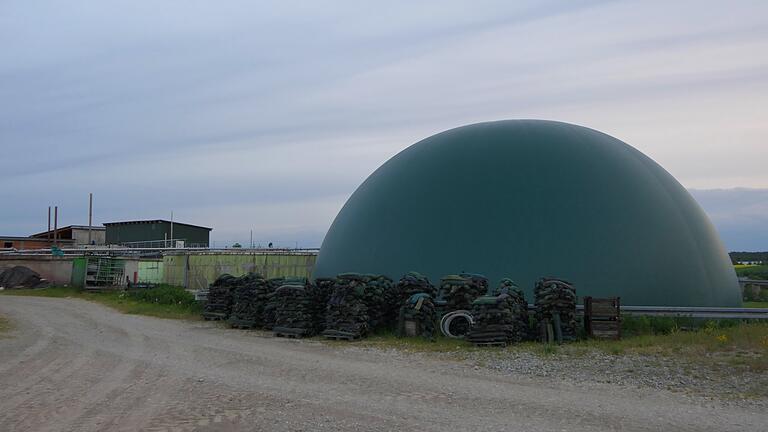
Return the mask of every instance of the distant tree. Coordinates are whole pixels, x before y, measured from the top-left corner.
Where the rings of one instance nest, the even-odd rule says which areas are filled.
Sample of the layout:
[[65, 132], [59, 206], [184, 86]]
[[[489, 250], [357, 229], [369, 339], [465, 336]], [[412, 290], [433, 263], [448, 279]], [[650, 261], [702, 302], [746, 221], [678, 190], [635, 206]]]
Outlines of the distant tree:
[[232, 246], [232, 248], [242, 248], [242, 245], [239, 243], [234, 243]]

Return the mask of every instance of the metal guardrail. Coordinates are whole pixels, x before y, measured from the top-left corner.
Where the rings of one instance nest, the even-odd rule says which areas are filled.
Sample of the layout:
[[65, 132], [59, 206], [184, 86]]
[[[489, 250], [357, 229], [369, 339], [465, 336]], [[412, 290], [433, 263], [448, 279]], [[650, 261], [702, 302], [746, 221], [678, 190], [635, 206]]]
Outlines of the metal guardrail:
[[714, 319], [768, 319], [768, 308], [729, 308], [707, 307], [675, 307], [653, 306], [621, 306], [622, 313], [630, 315], [659, 316], [682, 317]]
[[[768, 320], [768, 308], [734, 308], [712, 307], [693, 307], [671, 306], [620, 306], [622, 314], [642, 316], [656, 316], [679, 317], [697, 318], [706, 319], [734, 319], [757, 320], [763, 319]], [[577, 305], [577, 313], [583, 313], [584, 305]], [[535, 305], [529, 304], [528, 309], [532, 311], [535, 310]]]

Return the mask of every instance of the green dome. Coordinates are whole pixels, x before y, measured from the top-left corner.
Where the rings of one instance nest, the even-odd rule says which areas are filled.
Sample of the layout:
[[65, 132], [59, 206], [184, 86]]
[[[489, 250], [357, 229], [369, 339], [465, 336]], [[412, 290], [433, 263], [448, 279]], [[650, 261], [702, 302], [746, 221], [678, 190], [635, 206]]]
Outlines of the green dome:
[[434, 282], [444, 275], [464, 271], [485, 274], [493, 285], [508, 276], [525, 289], [530, 302], [535, 281], [542, 276], [558, 276], [574, 283], [579, 296], [621, 296], [623, 305], [741, 306], [741, 297], [736, 275], [713, 226], [690, 194], [663, 168], [631, 146], [598, 131], [565, 123], [535, 120], [509, 120], [465, 126], [434, 135], [402, 151], [376, 170], [353, 194], [337, 216], [323, 242], [315, 268], [315, 276], [325, 277], [344, 272], [376, 273], [398, 278], [411, 269], [425, 274]]

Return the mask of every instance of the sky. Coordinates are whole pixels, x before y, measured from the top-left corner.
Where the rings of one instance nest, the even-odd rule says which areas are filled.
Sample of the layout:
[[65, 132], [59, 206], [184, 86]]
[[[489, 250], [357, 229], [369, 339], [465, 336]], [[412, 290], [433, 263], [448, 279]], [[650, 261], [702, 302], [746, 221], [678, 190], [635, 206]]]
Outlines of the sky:
[[439, 131], [475, 122], [515, 118], [551, 119], [584, 125], [621, 139], [653, 158], [688, 188], [708, 213], [728, 250], [768, 250], [768, 1], [728, 1], [465, 1], [354, 1], [106, 1], [3, 0], [0, 9], [0, 235], [24, 235], [46, 230], [48, 205], [59, 205], [60, 225], [87, 224], [88, 192], [94, 193], [94, 222], [163, 218], [209, 226], [216, 246], [249, 242], [251, 229], [255, 243], [317, 248], [336, 214], [358, 185], [383, 162], [410, 145]]

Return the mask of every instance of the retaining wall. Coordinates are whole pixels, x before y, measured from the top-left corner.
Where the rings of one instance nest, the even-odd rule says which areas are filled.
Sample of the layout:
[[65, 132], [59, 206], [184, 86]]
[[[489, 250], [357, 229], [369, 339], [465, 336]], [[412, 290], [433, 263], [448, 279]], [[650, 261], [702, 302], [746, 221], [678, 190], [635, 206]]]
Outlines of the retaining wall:
[[191, 253], [185, 254], [166, 254], [163, 259], [163, 280], [166, 284], [186, 287], [188, 289], [196, 289], [207, 288], [218, 276], [227, 273], [237, 277], [248, 272], [258, 272], [267, 278], [287, 276], [311, 277], [317, 255], [312, 253], [266, 253], [262, 252], [230, 254], [222, 253]]

